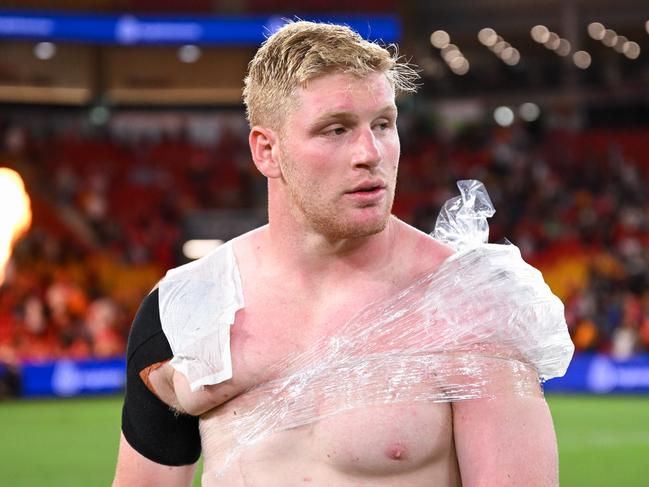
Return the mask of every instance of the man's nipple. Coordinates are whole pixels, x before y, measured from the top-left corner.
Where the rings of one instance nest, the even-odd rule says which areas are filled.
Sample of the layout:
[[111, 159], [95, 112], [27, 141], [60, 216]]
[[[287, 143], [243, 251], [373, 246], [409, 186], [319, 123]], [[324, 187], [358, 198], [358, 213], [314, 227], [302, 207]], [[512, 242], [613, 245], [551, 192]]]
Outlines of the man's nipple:
[[386, 453], [389, 458], [393, 460], [403, 460], [406, 454], [406, 449], [403, 445], [399, 444], [394, 444], [389, 447]]

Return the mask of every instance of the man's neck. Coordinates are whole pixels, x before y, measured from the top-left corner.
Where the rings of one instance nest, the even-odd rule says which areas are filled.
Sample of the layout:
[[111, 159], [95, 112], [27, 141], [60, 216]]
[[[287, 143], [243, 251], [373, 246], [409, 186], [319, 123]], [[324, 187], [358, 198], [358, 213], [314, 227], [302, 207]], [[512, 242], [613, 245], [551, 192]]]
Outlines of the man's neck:
[[273, 261], [272, 266], [287, 271], [307, 283], [312, 280], [324, 284], [340, 279], [363, 274], [367, 276], [380, 275], [390, 263], [399, 226], [398, 219], [390, 217], [385, 228], [378, 233], [364, 237], [341, 239], [332, 239], [307, 228], [297, 229], [274, 223], [272, 219], [266, 229], [263, 247], [264, 255]]

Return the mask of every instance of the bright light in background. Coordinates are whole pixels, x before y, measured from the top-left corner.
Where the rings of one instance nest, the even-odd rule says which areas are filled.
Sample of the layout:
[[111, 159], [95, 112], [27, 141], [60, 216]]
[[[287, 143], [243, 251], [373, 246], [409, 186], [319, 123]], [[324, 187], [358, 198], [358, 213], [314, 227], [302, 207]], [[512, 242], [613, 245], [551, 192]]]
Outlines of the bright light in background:
[[461, 56], [460, 56], [453, 59], [449, 64], [450, 69], [457, 75], [465, 75], [469, 71], [470, 65], [467, 59]]
[[[564, 57], [569, 55], [572, 49], [571, 43], [567, 39], [561, 38], [557, 33], [550, 31], [545, 25], [535, 25], [530, 31], [530, 35], [534, 41], [553, 51], [558, 55]], [[589, 28], [589, 32], [596, 30], [598, 30], [590, 25]]]
[[450, 43], [450, 38], [449, 34], [445, 31], [441, 30], [437, 30], [432, 33], [430, 37], [430, 41], [433, 46], [439, 49], [441, 49], [446, 46]]
[[513, 66], [519, 63], [521, 58], [520, 52], [515, 48], [509, 47], [502, 51], [501, 58], [504, 63], [508, 65]]
[[[632, 60], [636, 59], [640, 56], [641, 50], [640, 46], [637, 42], [631, 41], [624, 35], [620, 35], [614, 30], [605, 28], [603, 24], [595, 22], [588, 25], [588, 32], [591, 37], [596, 40], [600, 40], [605, 46], [613, 48], [617, 52]], [[649, 21], [647, 21], [645, 26], [649, 34]], [[577, 61], [574, 62], [580, 67]]]
[[440, 55], [454, 74], [459, 75], [463, 75], [467, 74], [470, 68], [470, 64], [457, 45], [450, 43], [451, 39], [447, 32], [438, 30], [431, 34], [430, 40], [432, 45], [440, 50]]
[[535, 121], [539, 118], [540, 114], [540, 109], [538, 105], [531, 102], [527, 102], [522, 104], [519, 108], [519, 115], [523, 120], [527, 122], [531, 122]]
[[478, 39], [483, 45], [487, 47], [506, 64], [510, 66], [514, 66], [520, 62], [521, 58], [520, 52], [509, 43], [492, 28], [483, 28], [478, 33]]
[[617, 42], [617, 34], [614, 30], [610, 29], [606, 29], [603, 37], [601, 41], [602, 43], [608, 47], [613, 47]]
[[54, 57], [56, 53], [57, 49], [56, 45], [50, 42], [40, 42], [35, 45], [33, 50], [35, 57], [41, 60], [48, 60]]
[[194, 45], [183, 45], [178, 50], [178, 57], [181, 62], [190, 64], [197, 62], [201, 55], [201, 51], [199, 47]]
[[632, 41], [626, 42], [623, 46], [623, 53], [627, 58], [632, 59], [637, 59], [641, 53], [641, 49], [638, 43]]
[[514, 113], [511, 108], [504, 106], [500, 106], [494, 110], [494, 119], [497, 124], [503, 127], [511, 126], [514, 120]]
[[9, 260], [15, 243], [28, 229], [31, 224], [31, 208], [29, 196], [27, 195], [23, 181], [19, 174], [15, 171], [8, 168], [0, 168], [0, 207], [2, 210], [0, 213], [0, 285], [4, 282], [6, 267]]
[[89, 117], [91, 122], [96, 125], [103, 125], [107, 122], [110, 117], [110, 111], [106, 106], [100, 105], [99, 106], [93, 107], [89, 113]]
[[496, 36], [491, 38], [490, 43], [490, 44], [486, 46], [488, 47], [493, 51], [496, 45], [497, 45], [502, 42], [504, 42], [504, 40], [500, 35], [496, 35]]
[[550, 50], [555, 50], [559, 47], [561, 39], [556, 33], [552, 32], [550, 32], [548, 39], [544, 44], [545, 47]]
[[574, 53], [573, 57], [573, 61], [576, 66], [580, 69], [586, 69], [590, 66], [592, 61], [591, 56], [588, 52], [581, 50], [583, 51], [578, 51]]
[[598, 22], [594, 22], [589, 24], [587, 29], [590, 37], [595, 40], [602, 40], [604, 36], [606, 30], [604, 25]]
[[564, 57], [569, 55], [572, 48], [571, 43], [567, 40], [562, 38], [561, 40], [560, 38], [559, 44], [555, 51], [557, 55]]
[[459, 57], [463, 57], [459, 49], [456, 45], [452, 44], [448, 44], [441, 49], [441, 55], [444, 60], [448, 63], [452, 62], [454, 58]]
[[507, 42], [503, 40], [498, 42], [493, 46], [492, 50], [496, 55], [500, 56], [504, 50], [512, 46]]
[[478, 36], [479, 41], [486, 47], [490, 47], [494, 45], [497, 41], [497, 34], [494, 29], [490, 28], [484, 28], [479, 31]]
[[613, 47], [618, 53], [622, 53], [624, 49], [624, 45], [629, 42], [628, 38], [622, 35], [619, 35], [616, 40], [616, 42], [614, 46]]
[[550, 31], [546, 26], [542, 25], [536, 25], [531, 29], [530, 34], [534, 41], [541, 44], [545, 44], [549, 40], [550, 36]]
[[193, 260], [201, 258], [224, 243], [222, 240], [216, 239], [211, 240], [207, 239], [202, 240], [188, 240], [183, 244], [182, 248], [184, 256]]

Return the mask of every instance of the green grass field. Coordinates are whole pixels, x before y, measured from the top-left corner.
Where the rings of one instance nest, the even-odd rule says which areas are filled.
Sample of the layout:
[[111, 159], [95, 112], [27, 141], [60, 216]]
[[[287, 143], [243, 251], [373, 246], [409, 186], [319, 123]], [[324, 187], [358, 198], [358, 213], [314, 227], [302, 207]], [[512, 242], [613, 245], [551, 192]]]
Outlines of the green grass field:
[[[96, 399], [45, 401], [15, 401], [0, 403], [0, 485], [15, 487], [31, 486], [76, 487], [109, 486], [112, 478], [119, 432], [121, 398], [112, 397]], [[637, 487], [649, 485], [649, 397], [627, 397], [549, 396], [548, 400], [553, 414], [559, 442], [562, 486], [617, 487]]]

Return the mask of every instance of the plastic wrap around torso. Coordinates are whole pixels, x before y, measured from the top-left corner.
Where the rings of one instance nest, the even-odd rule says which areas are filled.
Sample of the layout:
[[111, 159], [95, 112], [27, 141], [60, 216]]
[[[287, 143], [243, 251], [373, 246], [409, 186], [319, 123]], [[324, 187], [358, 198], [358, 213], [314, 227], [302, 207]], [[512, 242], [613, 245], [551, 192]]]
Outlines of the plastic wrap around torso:
[[[272, 399], [280, 389], [283, 397], [300, 397], [304, 388], [314, 388], [332, 394], [349, 394], [360, 389], [365, 390], [364, 401], [389, 401], [391, 397], [407, 397], [396, 393], [434, 371], [438, 385], [434, 397], [425, 394], [427, 400], [460, 400], [481, 395], [480, 379], [485, 377], [483, 366], [487, 359], [511, 360], [533, 366], [542, 380], [564, 374], [574, 350], [565, 325], [562, 302], [553, 295], [537, 270], [523, 261], [516, 246], [485, 244], [460, 251], [448, 258], [439, 268], [386, 301], [371, 304], [352, 319], [334, 336], [324, 337], [303, 353], [275, 366], [293, 372], [271, 383], [261, 384], [247, 394], [267, 395], [274, 408], [282, 405]], [[202, 262], [198, 261], [171, 272], [161, 285], [161, 313], [164, 330], [174, 352], [173, 366], [187, 375], [192, 385], [217, 383], [231, 377], [231, 363], [229, 345], [229, 327], [234, 321], [234, 312], [243, 306], [240, 280], [231, 248], [223, 247]], [[372, 377], [385, 370], [390, 370], [390, 376], [384, 385], [372, 383]], [[223, 280], [215, 282], [207, 277], [220, 270]], [[192, 279], [179, 279], [186, 273]]]
[[[223, 449], [229, 452], [227, 464], [248, 445], [255, 444], [274, 433], [304, 426], [339, 413], [360, 407], [399, 403], [452, 402], [494, 396], [502, 393], [533, 394], [529, 379], [531, 370], [543, 379], [564, 375], [574, 349], [563, 317], [563, 305], [544, 282], [539, 271], [524, 262], [516, 246], [484, 244], [459, 251], [450, 257], [438, 268], [389, 299], [370, 304], [331, 336], [324, 336], [306, 350], [275, 365], [274, 380], [260, 384], [244, 392], [235, 416], [219, 426], [219, 436], [235, 442]], [[505, 377], [503, 384], [493, 383]]]
[[[482, 200], [470, 200], [476, 193], [467, 191], [462, 202], [453, 201], [453, 211], [444, 210], [446, 241], [453, 241], [457, 250], [436, 269], [386, 300], [371, 303], [331, 336], [323, 336], [304, 351], [275, 364], [274, 379], [257, 385], [243, 393], [245, 404], [224, 428], [223, 437], [234, 438], [235, 445], [228, 445], [231, 460], [245, 446], [259, 441], [274, 432], [302, 426], [343, 411], [368, 405], [410, 402], [450, 402], [490, 396], [501, 392], [494, 378], [509, 377], [502, 390], [527, 394], [531, 369], [542, 380], [564, 375], [574, 350], [568, 333], [562, 304], [545, 283], [540, 272], [525, 262], [516, 246], [481, 243], [487, 225], [472, 211], [465, 211], [469, 203], [483, 212]], [[237, 309], [243, 307], [241, 282], [231, 244], [227, 244], [206, 258], [170, 272], [161, 285], [161, 316], [164, 330], [174, 352], [173, 366], [187, 375], [193, 389], [231, 378], [229, 329]], [[472, 232], [480, 236], [468, 241], [461, 237]]]

